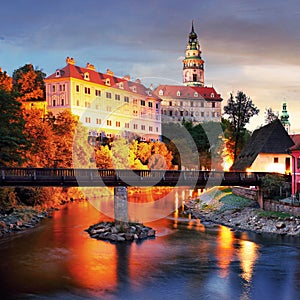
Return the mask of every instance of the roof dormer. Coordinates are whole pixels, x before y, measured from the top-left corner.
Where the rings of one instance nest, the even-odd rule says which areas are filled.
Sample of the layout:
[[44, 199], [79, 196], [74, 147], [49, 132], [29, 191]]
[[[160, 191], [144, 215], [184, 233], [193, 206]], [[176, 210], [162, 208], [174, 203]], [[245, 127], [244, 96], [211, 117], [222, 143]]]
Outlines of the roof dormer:
[[84, 75], [84, 80], [88, 80], [89, 82], [90, 78], [89, 72], [85, 72]]
[[57, 69], [55, 75], [55, 77], [61, 77], [61, 70], [59, 69]]
[[181, 96], [181, 92], [179, 91], [177, 91], [177, 95], [178, 97]]
[[159, 90], [159, 96], [163, 96], [164, 93], [163, 90]]
[[110, 78], [106, 78], [105, 80], [105, 84], [108, 86], [110, 86], [111, 85]]

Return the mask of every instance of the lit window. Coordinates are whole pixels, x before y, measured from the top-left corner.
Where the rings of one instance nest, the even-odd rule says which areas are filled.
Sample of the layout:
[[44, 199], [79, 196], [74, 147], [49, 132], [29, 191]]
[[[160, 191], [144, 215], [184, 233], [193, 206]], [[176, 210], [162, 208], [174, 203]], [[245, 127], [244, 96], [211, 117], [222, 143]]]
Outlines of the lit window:
[[120, 121], [116, 121], [116, 127], [120, 127]]
[[107, 125], [110, 126], [112, 125], [112, 121], [111, 120], [107, 120]]
[[274, 163], [279, 163], [279, 158], [278, 157], [274, 157]]

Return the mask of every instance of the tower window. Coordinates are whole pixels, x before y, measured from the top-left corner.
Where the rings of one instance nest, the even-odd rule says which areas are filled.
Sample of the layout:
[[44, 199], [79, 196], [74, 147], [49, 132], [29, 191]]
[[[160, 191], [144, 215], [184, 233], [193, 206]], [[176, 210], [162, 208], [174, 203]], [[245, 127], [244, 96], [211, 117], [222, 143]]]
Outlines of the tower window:
[[193, 74], [193, 81], [196, 82], [197, 80], [197, 74]]

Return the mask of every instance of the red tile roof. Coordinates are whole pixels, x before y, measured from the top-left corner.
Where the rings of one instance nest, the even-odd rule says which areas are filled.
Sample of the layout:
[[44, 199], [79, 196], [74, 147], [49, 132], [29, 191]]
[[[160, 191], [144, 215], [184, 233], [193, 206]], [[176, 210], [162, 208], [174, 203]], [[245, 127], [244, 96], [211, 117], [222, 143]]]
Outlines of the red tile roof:
[[290, 136], [293, 141], [295, 145], [290, 148], [290, 150], [300, 150], [300, 134], [294, 134], [290, 135]]
[[[56, 76], [56, 72], [52, 74], [45, 79], [46, 82], [53, 79], [66, 78], [74, 78], [98, 84], [107, 87], [106, 82], [107, 78], [111, 81], [109, 86], [123, 90], [136, 93], [142, 95], [157, 99], [158, 100], [162, 100], [155, 95], [151, 89], [147, 88], [137, 80], [136, 82], [131, 81], [124, 78], [121, 78], [108, 74], [101, 73], [94, 70], [73, 65], [74, 64], [67, 64], [63, 69], [59, 69], [61, 76]], [[89, 80], [84, 80], [84, 76], [85, 72], [89, 74]]]
[[[175, 85], [160, 85], [155, 89], [154, 93], [159, 96], [171, 97], [176, 98], [180, 98], [184, 99], [187, 98], [202, 99], [214, 101], [222, 101], [221, 95], [217, 93], [213, 87], [198, 87]], [[161, 90], [163, 91], [163, 95], [160, 95], [159, 92]], [[195, 92], [197, 92], [199, 97], [195, 97]], [[178, 97], [178, 92], [180, 92], [180, 94]]]

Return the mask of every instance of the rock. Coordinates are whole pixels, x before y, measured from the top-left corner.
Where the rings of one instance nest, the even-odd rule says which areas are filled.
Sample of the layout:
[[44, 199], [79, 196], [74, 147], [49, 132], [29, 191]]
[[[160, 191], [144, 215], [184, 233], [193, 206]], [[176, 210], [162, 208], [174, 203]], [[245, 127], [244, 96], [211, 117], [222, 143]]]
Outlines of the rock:
[[111, 232], [114, 234], [118, 233], [118, 229], [114, 226], [112, 227], [111, 228]]
[[275, 225], [277, 229], [281, 229], [286, 227], [286, 224], [285, 223], [280, 221], [281, 222], [277, 222]]
[[147, 234], [148, 237], [154, 237], [155, 235], [155, 230], [154, 229], [150, 229]]

